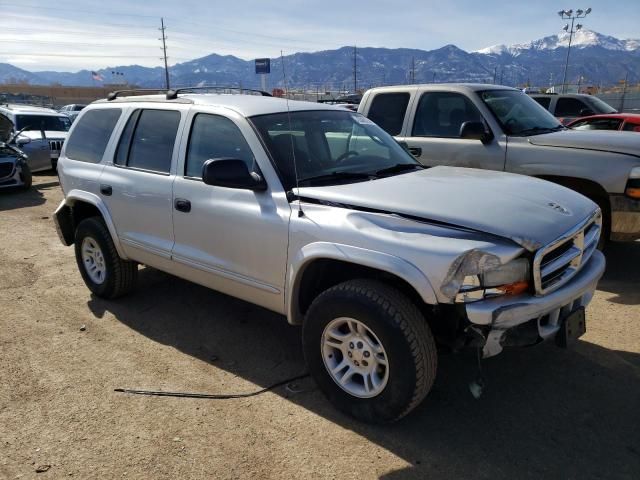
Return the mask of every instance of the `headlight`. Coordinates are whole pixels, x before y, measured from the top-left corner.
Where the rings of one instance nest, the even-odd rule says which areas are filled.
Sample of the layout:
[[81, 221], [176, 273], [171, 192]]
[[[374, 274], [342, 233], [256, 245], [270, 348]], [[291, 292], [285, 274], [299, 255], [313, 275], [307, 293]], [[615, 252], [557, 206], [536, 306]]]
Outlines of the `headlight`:
[[626, 186], [625, 193], [628, 196], [635, 199], [640, 199], [640, 167], [633, 167], [630, 173], [628, 181]]
[[530, 268], [530, 263], [528, 259], [524, 258], [519, 258], [508, 263], [484, 270], [477, 275], [472, 275], [466, 276], [456, 297], [456, 302], [468, 302], [480, 300], [493, 296], [504, 295], [516, 295], [524, 292], [529, 288]]

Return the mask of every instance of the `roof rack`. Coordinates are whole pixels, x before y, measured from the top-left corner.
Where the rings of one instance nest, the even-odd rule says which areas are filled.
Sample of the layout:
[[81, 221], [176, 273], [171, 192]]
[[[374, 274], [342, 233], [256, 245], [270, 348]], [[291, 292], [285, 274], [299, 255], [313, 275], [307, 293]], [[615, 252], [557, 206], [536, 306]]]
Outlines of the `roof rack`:
[[267, 92], [261, 90], [249, 89], [240, 87], [226, 86], [198, 86], [194, 87], [186, 87], [168, 90], [166, 93], [167, 100], [172, 100], [177, 98], [180, 93], [192, 91], [197, 90], [238, 90], [242, 95], [245, 92], [257, 93], [263, 96], [271, 97], [272, 95]]
[[125, 90], [121, 90], [110, 92], [107, 96], [107, 100], [110, 101], [114, 100], [122, 94], [127, 93], [165, 93], [167, 89], [127, 89]]

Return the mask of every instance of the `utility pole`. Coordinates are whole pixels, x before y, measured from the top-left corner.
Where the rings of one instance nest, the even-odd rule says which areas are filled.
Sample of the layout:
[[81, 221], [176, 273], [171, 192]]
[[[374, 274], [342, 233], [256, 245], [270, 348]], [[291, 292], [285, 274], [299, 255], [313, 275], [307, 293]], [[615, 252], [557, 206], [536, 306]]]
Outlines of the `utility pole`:
[[500, 78], [500, 85], [503, 85], [504, 72], [504, 68], [501, 69]]
[[627, 88], [628, 80], [628, 71], [625, 76], [625, 77], [621, 99], [620, 108], [619, 107], [620, 112], [624, 112], [624, 105]]
[[497, 69], [497, 65], [495, 68], [494, 66], [493, 82], [494, 85], [496, 83]]
[[353, 55], [353, 66], [354, 86], [354, 93], [357, 93], [357, 48], [358, 47], [354, 46]]
[[165, 71], [165, 85], [167, 90], [171, 89], [170, 88], [169, 74], [168, 67], [167, 58], [166, 41], [166, 37], [165, 32], [166, 28], [164, 24], [163, 18], [161, 18], [161, 26], [160, 30], [162, 34], [162, 39], [161, 37], [162, 43], [163, 55]]
[[578, 23], [574, 31], [574, 25], [575, 19], [585, 18], [592, 10], [590, 7], [585, 10], [577, 9], [574, 14], [573, 10], [563, 10], [556, 13], [564, 20], [571, 20], [571, 26], [567, 23], [562, 29], [569, 34], [569, 40], [563, 76], [562, 89], [562, 93], [566, 93], [566, 82], [572, 39], [573, 34], [574, 34], [581, 29], [583, 25]]

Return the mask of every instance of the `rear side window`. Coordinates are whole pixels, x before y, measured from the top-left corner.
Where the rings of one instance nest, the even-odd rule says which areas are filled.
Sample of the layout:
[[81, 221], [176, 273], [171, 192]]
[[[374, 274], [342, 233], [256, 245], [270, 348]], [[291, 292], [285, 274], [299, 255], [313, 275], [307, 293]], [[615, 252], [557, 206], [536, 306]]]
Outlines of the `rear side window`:
[[169, 173], [178, 128], [180, 120], [180, 112], [176, 111], [148, 109], [150, 110], [138, 110], [132, 113], [121, 136], [115, 158], [114, 163], [125, 166], [161, 173]]
[[532, 97], [535, 101], [546, 109], [548, 110], [550, 105], [550, 97]]
[[579, 116], [582, 114], [580, 112], [584, 110], [592, 110], [590, 107], [580, 100], [575, 98], [567, 97], [558, 98], [558, 100], [556, 105], [555, 116], [560, 117], [575, 116]]
[[384, 130], [391, 135], [400, 135], [410, 96], [409, 93], [404, 93], [387, 93], [377, 94], [373, 100], [367, 116]]
[[247, 165], [249, 171], [255, 170], [253, 154], [243, 135], [236, 125], [229, 119], [221, 116], [208, 114], [199, 114], [194, 117], [190, 135], [185, 170], [185, 176], [197, 178], [201, 178], [203, 165], [206, 160], [218, 158], [230, 158], [243, 160]]
[[412, 136], [455, 138], [460, 137], [460, 128], [463, 123], [469, 121], [482, 121], [481, 116], [476, 108], [467, 97], [461, 94], [448, 92], [427, 92], [422, 95], [415, 116]]
[[75, 160], [92, 163], [99, 163], [102, 159], [111, 134], [121, 114], [121, 109], [115, 108], [110, 109], [97, 109], [86, 112], [79, 121], [72, 133], [66, 142], [66, 157]]

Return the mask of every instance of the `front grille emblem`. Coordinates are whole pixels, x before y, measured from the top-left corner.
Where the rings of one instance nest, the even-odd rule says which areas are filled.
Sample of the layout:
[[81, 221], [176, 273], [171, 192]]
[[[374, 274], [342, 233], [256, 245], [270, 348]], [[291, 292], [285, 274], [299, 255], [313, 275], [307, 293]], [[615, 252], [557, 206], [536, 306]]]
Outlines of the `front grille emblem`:
[[550, 207], [555, 211], [562, 214], [567, 215], [571, 215], [571, 213], [568, 209], [557, 203], [553, 202], [549, 202], [548, 205]]

